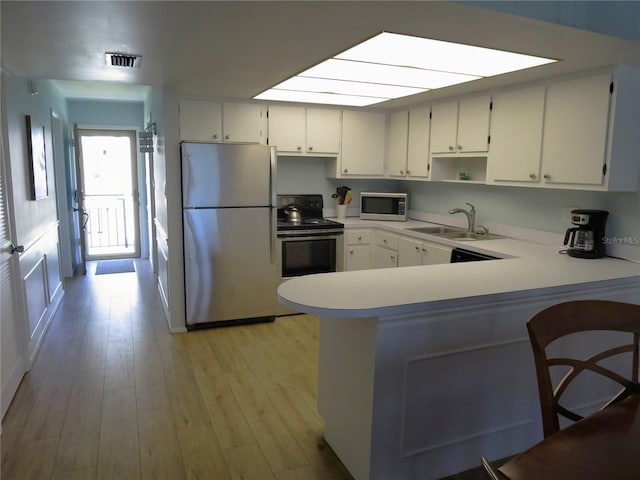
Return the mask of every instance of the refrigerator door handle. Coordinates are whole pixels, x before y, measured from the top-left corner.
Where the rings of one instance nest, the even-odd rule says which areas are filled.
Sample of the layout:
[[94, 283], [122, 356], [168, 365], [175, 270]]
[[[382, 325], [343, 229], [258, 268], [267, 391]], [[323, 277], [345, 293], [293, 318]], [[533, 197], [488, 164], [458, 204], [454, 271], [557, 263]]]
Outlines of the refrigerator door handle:
[[271, 208], [271, 221], [269, 222], [270, 228], [269, 236], [270, 258], [272, 265], [276, 264], [277, 253], [276, 250], [277, 243], [276, 241], [277, 219], [277, 208]]

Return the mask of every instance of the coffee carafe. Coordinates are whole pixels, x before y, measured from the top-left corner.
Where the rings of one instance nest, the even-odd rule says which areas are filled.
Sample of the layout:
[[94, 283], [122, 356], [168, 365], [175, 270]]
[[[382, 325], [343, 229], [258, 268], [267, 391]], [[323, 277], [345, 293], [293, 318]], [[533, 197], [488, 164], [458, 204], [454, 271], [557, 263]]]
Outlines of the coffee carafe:
[[571, 215], [571, 223], [578, 227], [569, 228], [566, 232], [564, 239], [564, 245], [570, 245], [566, 253], [570, 256], [580, 258], [600, 258], [605, 256], [605, 226], [609, 212], [602, 210], [572, 210]]

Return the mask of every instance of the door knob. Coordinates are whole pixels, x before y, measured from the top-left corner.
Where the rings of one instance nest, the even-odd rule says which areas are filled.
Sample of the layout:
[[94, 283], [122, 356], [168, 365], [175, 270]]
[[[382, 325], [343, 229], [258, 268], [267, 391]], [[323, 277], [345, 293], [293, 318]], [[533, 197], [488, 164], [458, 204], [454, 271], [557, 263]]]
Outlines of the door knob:
[[24, 246], [22, 245], [17, 245], [11, 244], [10, 246], [11, 250], [11, 254], [18, 253], [23, 253], [24, 251]]

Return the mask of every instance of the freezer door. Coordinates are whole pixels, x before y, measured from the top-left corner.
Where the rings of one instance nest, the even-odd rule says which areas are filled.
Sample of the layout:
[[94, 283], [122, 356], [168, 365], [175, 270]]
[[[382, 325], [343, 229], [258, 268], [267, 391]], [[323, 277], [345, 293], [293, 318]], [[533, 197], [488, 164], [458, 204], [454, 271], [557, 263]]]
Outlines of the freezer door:
[[273, 148], [261, 145], [245, 145], [190, 143], [183, 143], [181, 147], [182, 153], [182, 176], [183, 208], [257, 206], [269, 206], [275, 204], [275, 152]]
[[200, 323], [243, 319], [275, 315], [279, 311], [277, 299], [277, 263], [272, 259], [274, 236], [275, 210], [270, 208], [220, 208], [184, 210], [184, 245], [186, 312], [188, 326]]

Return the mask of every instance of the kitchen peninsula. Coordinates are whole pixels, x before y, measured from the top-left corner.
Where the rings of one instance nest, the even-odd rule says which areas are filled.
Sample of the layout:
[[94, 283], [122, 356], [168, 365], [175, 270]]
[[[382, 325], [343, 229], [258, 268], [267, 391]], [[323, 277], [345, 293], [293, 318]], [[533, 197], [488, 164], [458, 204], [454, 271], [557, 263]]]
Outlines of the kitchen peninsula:
[[[558, 248], [505, 238], [464, 243], [464, 247], [492, 254], [501, 260], [342, 272], [307, 276], [286, 281], [278, 290], [280, 301], [289, 308], [320, 316], [318, 410], [325, 423], [325, 438], [356, 480], [391, 480], [436, 479], [479, 465], [481, 454], [496, 460], [521, 451], [542, 439], [535, 371], [525, 324], [534, 313], [549, 305], [575, 299], [607, 299], [637, 303], [640, 299], [640, 264], [612, 258], [584, 260], [558, 254]], [[424, 240], [435, 241], [435, 237], [424, 235]]]

